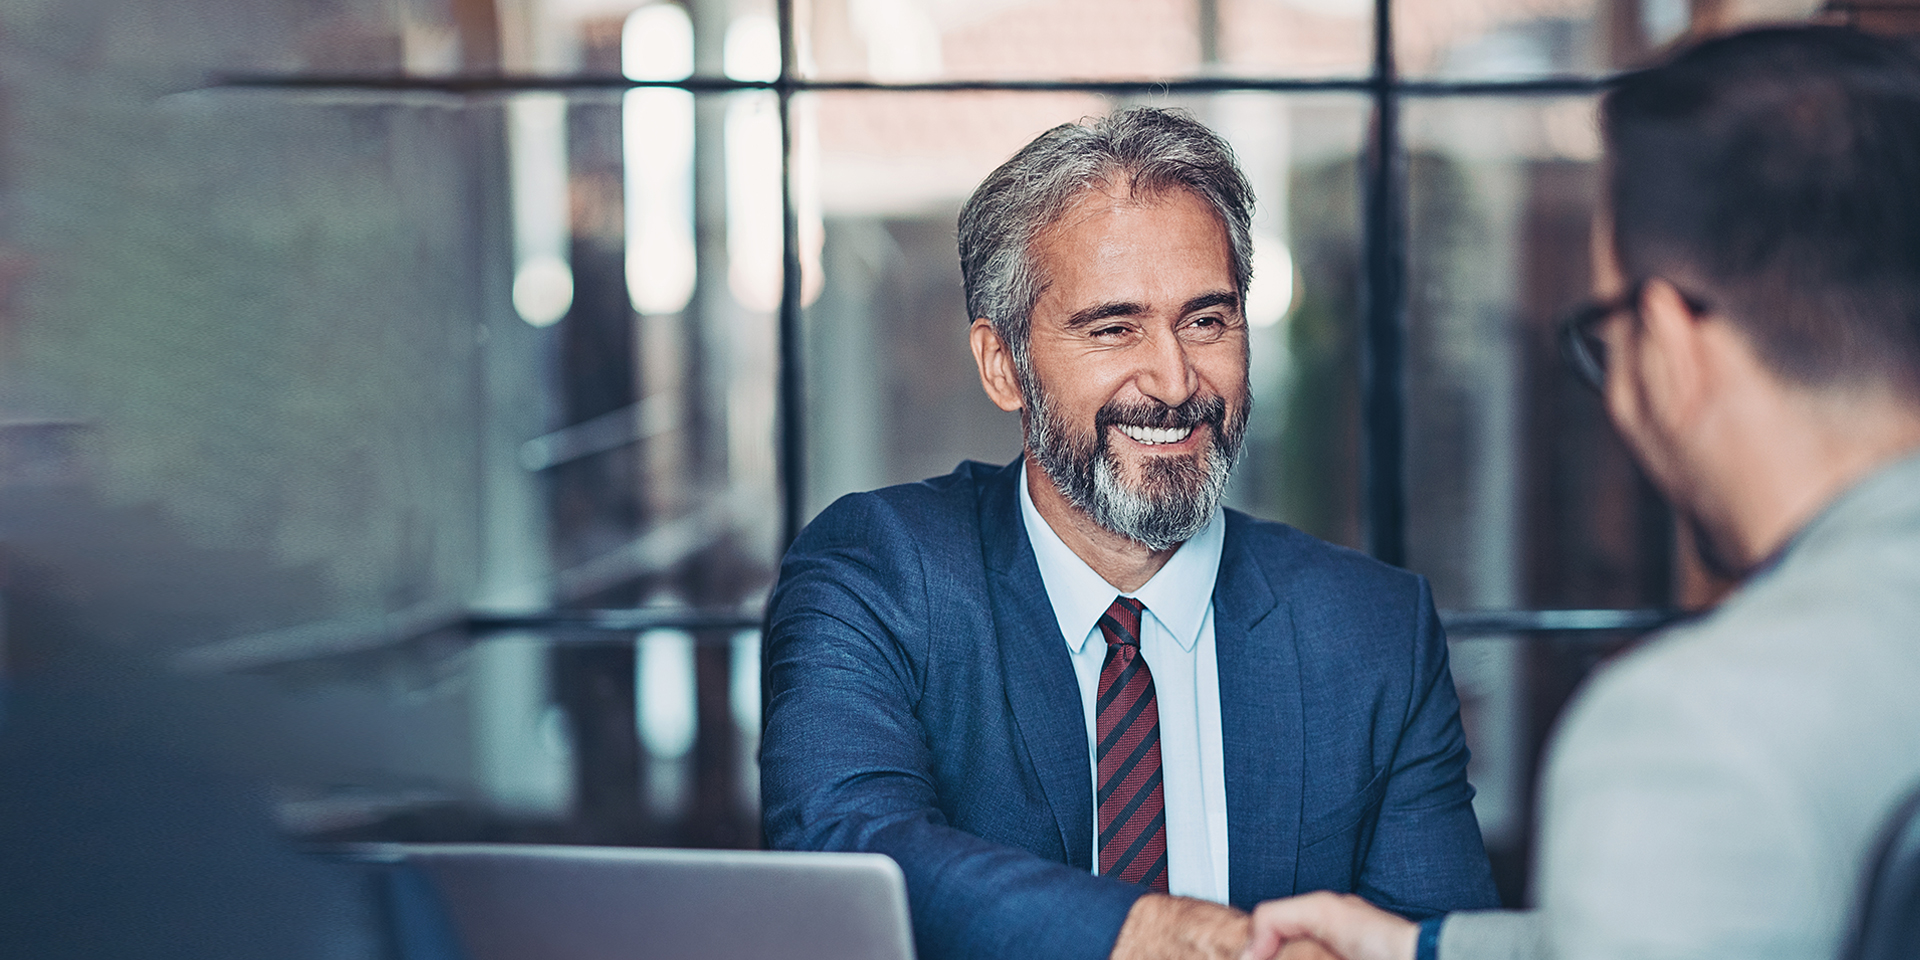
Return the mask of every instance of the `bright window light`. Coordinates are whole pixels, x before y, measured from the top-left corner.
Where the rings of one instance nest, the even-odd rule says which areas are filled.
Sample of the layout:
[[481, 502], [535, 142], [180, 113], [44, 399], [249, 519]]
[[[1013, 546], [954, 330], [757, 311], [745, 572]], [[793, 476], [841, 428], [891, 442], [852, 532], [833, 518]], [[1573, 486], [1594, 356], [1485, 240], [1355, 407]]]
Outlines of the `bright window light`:
[[693, 746], [697, 729], [695, 668], [692, 637], [682, 631], [658, 630], [642, 634], [637, 642], [637, 690], [639, 734], [648, 754], [657, 759], [671, 760], [686, 756]]
[[[729, 288], [738, 302], [751, 310], [769, 312], [778, 308], [783, 290], [783, 247], [782, 148], [777, 96], [771, 92], [749, 91], [730, 95], [725, 127]], [[816, 300], [821, 288], [820, 253], [824, 235], [816, 180], [811, 101], [802, 98], [792, 107], [796, 192], [803, 304]], [[725, 39], [723, 65], [726, 75], [735, 80], [770, 81], [779, 77], [781, 60], [779, 30], [771, 16], [743, 16], [732, 23]]]
[[781, 56], [779, 31], [774, 18], [764, 15], [749, 15], [737, 18], [730, 25], [724, 42], [723, 69], [730, 79], [745, 81], [773, 81], [779, 77]]
[[1287, 244], [1274, 236], [1254, 233], [1252, 254], [1254, 278], [1248, 292], [1245, 313], [1248, 324], [1257, 327], [1269, 327], [1278, 324], [1292, 308], [1295, 298], [1295, 265]]
[[[693, 222], [694, 98], [688, 90], [640, 89], [627, 92], [623, 101], [623, 142], [626, 243], [625, 271], [630, 303], [641, 314], [667, 314], [683, 310], [693, 295], [697, 264]], [[638, 80], [680, 80], [692, 75], [694, 54], [692, 25], [679, 4], [658, 3], [637, 10], [625, 20], [622, 37], [622, 67], [626, 78]]]
[[507, 103], [508, 137], [515, 265], [512, 297], [516, 311], [525, 322], [537, 327], [549, 326], [564, 317], [573, 302], [573, 280], [569, 260], [569, 213], [565, 131], [566, 103], [560, 94], [532, 93], [516, 96]]
[[869, 74], [879, 81], [906, 82], [933, 79], [943, 70], [942, 39], [939, 27], [920, 0], [851, 0], [849, 9], [853, 25], [865, 42]]

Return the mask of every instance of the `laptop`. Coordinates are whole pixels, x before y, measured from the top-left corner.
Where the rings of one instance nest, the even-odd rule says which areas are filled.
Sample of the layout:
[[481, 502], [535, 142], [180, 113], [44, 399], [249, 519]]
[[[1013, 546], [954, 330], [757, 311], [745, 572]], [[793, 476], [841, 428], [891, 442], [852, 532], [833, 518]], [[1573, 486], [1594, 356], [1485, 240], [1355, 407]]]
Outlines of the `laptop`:
[[363, 857], [410, 863], [436, 889], [468, 960], [846, 960], [914, 960], [904, 876], [893, 860], [879, 854], [733, 851], [501, 844], [396, 844], [361, 850]]

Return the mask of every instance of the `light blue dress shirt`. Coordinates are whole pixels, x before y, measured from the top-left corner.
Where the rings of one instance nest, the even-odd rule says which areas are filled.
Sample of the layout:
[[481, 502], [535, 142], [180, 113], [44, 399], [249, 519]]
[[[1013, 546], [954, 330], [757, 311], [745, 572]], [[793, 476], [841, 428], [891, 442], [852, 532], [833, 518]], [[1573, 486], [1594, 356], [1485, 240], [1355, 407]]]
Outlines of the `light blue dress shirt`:
[[[1211, 598], [1224, 543], [1225, 523], [1218, 507], [1205, 529], [1179, 547], [1164, 567], [1146, 584], [1130, 595], [1144, 603], [1140, 647], [1154, 680], [1159, 715], [1171, 893], [1225, 903], [1228, 895], [1228, 843], [1218, 673]], [[1097, 781], [1098, 758], [1094, 756], [1098, 681], [1107, 646], [1097, 622], [1120, 592], [1095, 572], [1063, 542], [1034, 507], [1024, 468], [1019, 480], [1021, 514], [1051, 606], [1072, 659], [1081, 694], [1093, 780]], [[1097, 782], [1088, 785], [1096, 797], [1093, 862], [1098, 873]]]

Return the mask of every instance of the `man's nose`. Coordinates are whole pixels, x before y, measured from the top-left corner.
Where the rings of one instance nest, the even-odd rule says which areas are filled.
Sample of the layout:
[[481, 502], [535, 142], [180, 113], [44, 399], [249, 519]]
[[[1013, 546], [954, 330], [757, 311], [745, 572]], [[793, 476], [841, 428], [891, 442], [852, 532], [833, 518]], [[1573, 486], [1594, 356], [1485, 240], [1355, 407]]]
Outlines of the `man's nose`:
[[1198, 388], [1198, 377], [1188, 353], [1187, 346], [1173, 330], [1158, 330], [1141, 344], [1136, 384], [1142, 393], [1169, 406], [1177, 406], [1193, 395]]

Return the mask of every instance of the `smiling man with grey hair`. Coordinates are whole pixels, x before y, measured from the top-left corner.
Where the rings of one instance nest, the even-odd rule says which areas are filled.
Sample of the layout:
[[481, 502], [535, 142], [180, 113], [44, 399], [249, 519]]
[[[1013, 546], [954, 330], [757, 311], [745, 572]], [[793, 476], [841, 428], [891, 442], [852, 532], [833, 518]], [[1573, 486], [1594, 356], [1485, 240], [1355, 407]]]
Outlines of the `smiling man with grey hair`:
[[[1036, 140], [987, 178], [961, 213], [958, 245], [970, 316], [976, 319], [976, 355], [1003, 344], [1024, 409], [1028, 452], [1069, 503], [1101, 526], [1158, 551], [1183, 543], [1204, 528], [1220, 500], [1238, 453], [1250, 405], [1244, 393], [1231, 407], [1219, 393], [1195, 394], [1177, 407], [1157, 409], [1152, 398], [1116, 396], [1099, 412], [1092, 433], [1070, 424], [1034, 381], [1031, 315], [1052, 279], [1033, 254], [1045, 229], [1063, 219], [1090, 192], [1106, 187], [1123, 170], [1130, 193], [1157, 198], [1178, 189], [1207, 207], [1226, 239], [1225, 267], [1232, 287], [1208, 292], [1191, 309], [1239, 308], [1251, 278], [1250, 223], [1255, 196], [1222, 142], [1193, 134], [1198, 125], [1170, 112], [1136, 111], [1095, 126], [1066, 125]], [[1172, 434], [1150, 437], [1146, 429], [1184, 431], [1207, 425], [1203, 438], [1213, 447], [1200, 459], [1165, 457], [1149, 460], [1138, 491], [1119, 480], [1120, 468], [1107, 441], [1108, 425], [1137, 428], [1127, 435], [1143, 442], [1171, 442]], [[1246, 362], [1246, 337], [1232, 337], [1242, 367]]]
[[792, 546], [771, 603], [766, 660], [770, 703], [761, 761], [766, 834], [773, 847], [884, 852], [907, 876], [920, 957], [1231, 958], [1248, 942], [1247, 907], [1266, 898], [1322, 887], [1359, 892], [1413, 919], [1496, 902], [1465, 779], [1466, 755], [1443, 639], [1424, 580], [1220, 505], [1250, 410], [1245, 316], [1253, 193], [1224, 140], [1182, 112], [1140, 108], [1044, 133], [989, 176], [962, 210], [959, 234], [973, 354], [988, 397], [1024, 419], [1026, 455], [1003, 468], [967, 461], [946, 477], [844, 498], [822, 513]]

